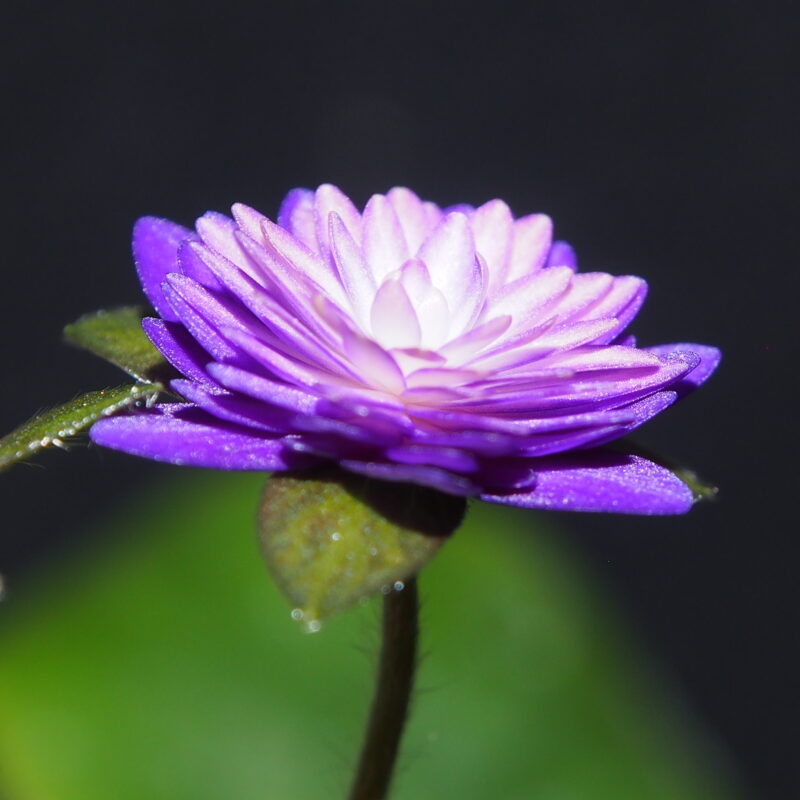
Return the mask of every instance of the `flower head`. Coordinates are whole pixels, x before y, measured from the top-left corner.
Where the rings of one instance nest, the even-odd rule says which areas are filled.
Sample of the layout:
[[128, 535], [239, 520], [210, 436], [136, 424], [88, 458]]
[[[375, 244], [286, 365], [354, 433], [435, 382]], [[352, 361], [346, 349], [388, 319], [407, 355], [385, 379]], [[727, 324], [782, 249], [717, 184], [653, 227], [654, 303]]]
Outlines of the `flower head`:
[[573, 248], [552, 238], [552, 221], [542, 213], [515, 219], [504, 201], [442, 209], [402, 187], [371, 198], [361, 213], [338, 188], [326, 184], [314, 191], [295, 189], [285, 198], [276, 223], [245, 205], [234, 205], [232, 218], [211, 211], [198, 219], [195, 232], [166, 220], [147, 216], [135, 225], [133, 248], [142, 288], [161, 318], [145, 319], [144, 329], [154, 344], [182, 375], [170, 387], [186, 401], [104, 420], [92, 427], [92, 439], [101, 445], [171, 463], [220, 468], [279, 471], [335, 461], [347, 470], [386, 480], [419, 483], [449, 493], [526, 507], [637, 513], [681, 513], [691, 505], [691, 491], [669, 471], [640, 457], [600, 448], [647, 421], [708, 378], [720, 359], [717, 349], [692, 343], [640, 348], [623, 332], [644, 302], [646, 283], [639, 277], [577, 272]]

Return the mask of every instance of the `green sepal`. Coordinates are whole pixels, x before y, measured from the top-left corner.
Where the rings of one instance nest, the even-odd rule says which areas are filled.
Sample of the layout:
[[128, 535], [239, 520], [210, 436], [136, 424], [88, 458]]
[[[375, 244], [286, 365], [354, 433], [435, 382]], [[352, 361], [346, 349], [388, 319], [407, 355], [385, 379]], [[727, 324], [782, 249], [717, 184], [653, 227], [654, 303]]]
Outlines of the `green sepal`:
[[89, 351], [119, 367], [139, 381], [150, 381], [162, 379], [170, 368], [167, 362], [146, 336], [140, 324], [146, 310], [137, 306], [128, 306], [89, 313], [64, 328], [64, 338], [71, 344]]
[[413, 576], [431, 559], [463, 519], [466, 503], [464, 499], [415, 485], [377, 481], [332, 468], [323, 471], [277, 474], [268, 481], [263, 494], [258, 520], [261, 549], [270, 572], [293, 607], [292, 617], [303, 622], [308, 631], [317, 631], [324, 620], [379, 592], [389, 592]]
[[46, 448], [53, 446], [64, 447], [68, 440], [88, 428], [98, 420], [140, 403], [152, 401], [164, 387], [159, 383], [138, 383], [88, 393], [53, 409], [43, 412], [0, 439], [0, 471], [29, 458]]

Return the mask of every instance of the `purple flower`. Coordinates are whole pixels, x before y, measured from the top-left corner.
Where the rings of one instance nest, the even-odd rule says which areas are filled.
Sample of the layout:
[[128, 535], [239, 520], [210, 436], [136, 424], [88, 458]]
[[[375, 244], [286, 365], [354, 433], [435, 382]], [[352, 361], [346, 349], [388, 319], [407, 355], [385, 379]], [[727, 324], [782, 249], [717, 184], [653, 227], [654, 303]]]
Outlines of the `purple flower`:
[[212, 211], [199, 218], [194, 232], [164, 219], [145, 217], [135, 225], [133, 250], [142, 287], [161, 318], [144, 319], [146, 335], [183, 376], [170, 385], [185, 401], [99, 421], [90, 433], [97, 444], [169, 463], [235, 470], [287, 471], [334, 460], [345, 469], [385, 480], [414, 482], [447, 492], [522, 507], [649, 514], [685, 513], [693, 502], [690, 490], [667, 469], [640, 457], [600, 447], [638, 427], [704, 381], [720, 361], [718, 349], [693, 343], [640, 348], [623, 332], [643, 303], [647, 284], [639, 277], [577, 272], [573, 248], [552, 238], [552, 221], [542, 213], [514, 219], [506, 203], [495, 199], [476, 209], [462, 206], [444, 210], [401, 187], [371, 198], [362, 212], [335, 186], [323, 185], [314, 192], [296, 188], [285, 198], [276, 223], [245, 205], [234, 205], [232, 219]]

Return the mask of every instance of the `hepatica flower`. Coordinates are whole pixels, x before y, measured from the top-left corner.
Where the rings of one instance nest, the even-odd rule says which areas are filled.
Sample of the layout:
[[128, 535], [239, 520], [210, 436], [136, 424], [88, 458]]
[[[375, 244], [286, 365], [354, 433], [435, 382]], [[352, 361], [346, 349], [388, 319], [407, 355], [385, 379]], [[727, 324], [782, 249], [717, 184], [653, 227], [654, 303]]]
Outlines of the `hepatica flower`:
[[541, 213], [515, 219], [504, 201], [442, 209], [401, 187], [371, 198], [361, 212], [336, 188], [327, 184], [314, 191], [290, 191], [274, 222], [246, 205], [234, 205], [232, 218], [211, 211], [198, 219], [194, 232], [162, 218], [145, 217], [135, 225], [133, 251], [144, 291], [160, 317], [143, 320], [147, 336], [181, 375], [170, 388], [184, 400], [102, 420], [90, 432], [97, 444], [161, 461], [221, 469], [281, 471], [334, 462], [346, 470], [385, 480], [420, 484], [453, 494], [524, 507], [651, 514], [684, 513], [692, 503], [692, 492], [668, 470], [638, 456], [601, 447], [629, 433], [703, 382], [719, 362], [718, 350], [699, 344], [678, 344], [641, 348], [624, 332], [644, 301], [647, 286], [640, 277], [578, 272], [574, 252], [567, 244], [552, 240], [552, 221]]

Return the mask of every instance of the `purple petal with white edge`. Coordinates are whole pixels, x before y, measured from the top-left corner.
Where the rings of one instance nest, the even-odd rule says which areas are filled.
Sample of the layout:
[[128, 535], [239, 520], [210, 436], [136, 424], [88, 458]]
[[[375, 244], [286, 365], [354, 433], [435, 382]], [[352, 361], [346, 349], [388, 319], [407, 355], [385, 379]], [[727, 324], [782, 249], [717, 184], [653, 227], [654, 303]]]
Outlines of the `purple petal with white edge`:
[[412, 408], [420, 404], [424, 406], [433, 405], [445, 405], [459, 400], [463, 400], [469, 397], [469, 393], [459, 388], [452, 388], [437, 386], [422, 386], [406, 389], [402, 394], [403, 400]]
[[362, 233], [362, 216], [347, 196], [336, 187], [330, 184], [324, 184], [317, 189], [315, 195], [315, 225], [318, 244], [318, 252], [326, 259], [330, 254], [329, 227], [331, 214], [337, 214], [356, 241], [360, 241]]
[[206, 288], [221, 292], [223, 286], [199, 255], [195, 249], [200, 243], [196, 236], [194, 239], [185, 241], [180, 246], [178, 252], [178, 272], [196, 281]]
[[491, 300], [488, 311], [493, 316], [510, 314], [513, 320], [511, 330], [515, 331], [522, 326], [529, 327], [541, 322], [543, 313], [549, 310], [550, 304], [566, 292], [574, 274], [566, 267], [555, 267], [534, 272], [505, 286], [503, 290]]
[[[241, 232], [235, 220], [216, 212], [208, 212], [197, 220], [196, 228], [205, 246], [219, 256], [227, 260], [249, 276], [258, 284], [265, 286], [265, 278], [261, 269], [248, 256], [248, 252], [243, 248], [240, 240]], [[202, 256], [202, 251], [194, 250], [197, 254]]]
[[[636, 349], [617, 346], [601, 346], [587, 345], [565, 353], [559, 353], [551, 359], [552, 365], [573, 370], [576, 374], [598, 370], [646, 368], [647, 367], [658, 368], [663, 364], [663, 360], [657, 355]], [[542, 367], [548, 362], [540, 362], [535, 366]], [[518, 369], [515, 374], [523, 373], [524, 369]]]
[[303, 414], [314, 414], [318, 397], [294, 387], [283, 384], [240, 368], [224, 364], [211, 363], [208, 367], [209, 374], [222, 386], [234, 392], [240, 392], [274, 406], [294, 411]]
[[399, 220], [393, 207], [386, 197], [381, 195], [373, 195], [364, 209], [363, 222], [363, 250], [368, 267], [374, 278], [376, 284], [380, 284], [386, 276], [398, 269], [409, 257], [409, 249]]
[[617, 326], [616, 320], [593, 320], [571, 323], [550, 327], [528, 344], [474, 360], [471, 365], [485, 371], [500, 370], [507, 370], [528, 365], [538, 367], [541, 360], [555, 353], [589, 344], [608, 331]]
[[512, 214], [507, 204], [500, 200], [496, 199], [486, 203], [475, 210], [470, 220], [475, 241], [475, 249], [485, 259], [489, 277], [489, 294], [495, 287], [504, 284], [511, 252], [513, 221]]
[[339, 461], [345, 459], [367, 460], [374, 454], [374, 449], [363, 443], [324, 434], [307, 434], [286, 437], [286, 446], [294, 451], [299, 455], [305, 455], [323, 460]]
[[549, 216], [542, 214], [533, 214], [514, 221], [512, 245], [508, 268], [505, 277], [505, 284], [510, 283], [539, 270], [545, 265], [551, 247], [553, 224]]
[[[659, 368], [654, 370], [633, 371], [611, 369], [604, 371], [590, 372], [574, 378], [543, 385], [522, 380], [502, 386], [493, 386], [491, 392], [478, 399], [461, 403], [475, 411], [486, 411], [497, 414], [517, 414], [526, 416], [575, 413], [606, 410], [619, 407], [660, 390], [669, 387], [696, 366], [698, 358], [692, 354], [676, 353], [665, 359]], [[632, 374], [636, 377], [625, 377]]]
[[390, 428], [386, 426], [380, 427], [368, 426], [339, 419], [333, 419], [320, 416], [297, 416], [293, 421], [293, 429], [307, 433], [324, 434], [370, 445], [372, 448], [389, 446], [398, 444], [402, 439], [402, 434], [399, 430]]
[[549, 457], [535, 461], [536, 481], [533, 491], [504, 494], [484, 494], [480, 497], [486, 501], [521, 507], [554, 510], [659, 515], [681, 514], [688, 511], [693, 501], [691, 490], [670, 471], [638, 456], [615, 453], [601, 450]]
[[[310, 278], [297, 270], [281, 256], [275, 252], [262, 247], [245, 235], [240, 233], [242, 246], [249, 251], [251, 259], [259, 264], [269, 284], [268, 290], [264, 292], [265, 300], [272, 300], [284, 307], [287, 313], [295, 315], [305, 325], [329, 344], [334, 342], [326, 333], [327, 328], [319, 324], [311, 302], [314, 296], [323, 291]], [[243, 286], [240, 280], [237, 295]], [[233, 274], [228, 285], [233, 286]]]
[[413, 432], [414, 426], [407, 413], [405, 406], [394, 398], [367, 390], [331, 390], [326, 388], [324, 398], [316, 405], [316, 410], [319, 415], [350, 421], [356, 421], [363, 425], [379, 427], [388, 427], [409, 436]]
[[238, 327], [244, 330], [260, 330], [260, 324], [250, 311], [226, 293], [216, 293], [204, 287], [196, 281], [179, 273], [170, 273], [167, 277], [166, 284], [170, 287], [213, 327], [218, 330], [222, 326], [229, 326]]
[[428, 233], [441, 223], [445, 215], [442, 209], [437, 204], [427, 201], [423, 203], [423, 210], [427, 221]]
[[[424, 430], [419, 432], [427, 441], [428, 434], [432, 439], [432, 443], [443, 443], [434, 439], [438, 435], [446, 435], [449, 441], [454, 443], [459, 432], [505, 434], [516, 437], [523, 437], [536, 433], [544, 433], [591, 426], [612, 425], [629, 423], [635, 421], [635, 413], [628, 409], [597, 411], [584, 413], [556, 415], [547, 417], [514, 419], [447, 409], [418, 408], [413, 410], [414, 421], [422, 420], [426, 427], [437, 426], [429, 434]], [[437, 434], [437, 430], [443, 433]]]
[[388, 448], [383, 455], [394, 462], [412, 465], [427, 465], [459, 473], [465, 473], [474, 472], [478, 467], [478, 460], [469, 452], [452, 447], [436, 447], [408, 444]]
[[355, 241], [337, 213], [331, 213], [330, 218], [330, 238], [333, 260], [350, 303], [355, 319], [364, 331], [369, 326], [371, 306], [376, 290], [376, 282], [367, 262], [362, 249]]
[[392, 357], [375, 342], [361, 335], [350, 330], [343, 330], [342, 337], [344, 351], [356, 372], [363, 377], [365, 384], [378, 386], [385, 389], [394, 394], [402, 392], [405, 387], [405, 383], [403, 374]]
[[178, 272], [178, 249], [182, 242], [191, 238], [196, 238], [192, 231], [168, 220], [154, 217], [142, 217], [134, 225], [132, 248], [137, 272], [144, 292], [151, 304], [161, 317], [167, 320], [176, 321], [178, 317], [164, 296], [161, 286], [169, 272]]
[[439, 350], [450, 362], [458, 362], [475, 355], [507, 331], [512, 321], [511, 315], [502, 315], [494, 318], [475, 327], [448, 343]]
[[519, 454], [528, 458], [542, 457], [554, 454], [583, 448], [596, 447], [603, 443], [619, 438], [627, 433], [627, 428], [623, 425], [610, 425], [605, 427], [576, 429], [548, 434], [536, 434], [525, 438], [523, 443], [519, 449]]
[[388, 481], [413, 483], [434, 488], [449, 494], [464, 496], [475, 496], [480, 490], [477, 485], [464, 476], [456, 475], [440, 468], [423, 465], [415, 465], [395, 464], [361, 461], [346, 459], [339, 463], [344, 469], [378, 479]]
[[204, 350], [216, 360], [221, 361], [235, 363], [240, 361], [239, 353], [220, 336], [215, 326], [211, 325], [185, 298], [175, 287], [172, 282], [164, 282], [162, 289], [165, 296], [185, 329]]
[[544, 351], [561, 351], [571, 349], [590, 344], [617, 326], [617, 319], [599, 319], [565, 323], [551, 327], [534, 341], [533, 346]]
[[552, 246], [548, 254], [545, 267], [557, 266], [566, 266], [574, 270], [578, 268], [577, 257], [574, 248], [566, 242], [558, 240], [553, 242]]
[[195, 414], [193, 419], [165, 415], [157, 412], [143, 412], [129, 416], [119, 416], [101, 420], [90, 429], [90, 437], [96, 444], [139, 456], [173, 464], [230, 470], [254, 470], [275, 471], [307, 467], [314, 463], [313, 459], [288, 451], [280, 438], [267, 438], [224, 423], [204, 413]]
[[670, 387], [682, 397], [693, 391], [705, 382], [717, 368], [721, 359], [721, 352], [718, 348], [694, 343], [679, 343], [643, 348], [647, 351], [661, 357], [666, 357], [673, 353], [680, 352], [694, 353], [700, 360], [699, 364], [686, 375]]
[[612, 341], [629, 323], [636, 314], [643, 303], [647, 293], [647, 285], [644, 280], [636, 276], [620, 276], [614, 278], [614, 284], [606, 295], [596, 303], [588, 307], [580, 314], [583, 319], [592, 319], [614, 317], [619, 321], [619, 327], [616, 333], [609, 335], [608, 342]]
[[205, 371], [206, 366], [210, 360], [209, 354], [191, 336], [182, 325], [156, 318], [146, 318], [142, 320], [143, 330], [153, 344], [161, 353], [180, 373], [194, 381], [207, 385], [215, 385]]
[[603, 420], [603, 412], [596, 414], [597, 423], [586, 427], [543, 433], [535, 433], [520, 440], [524, 443], [518, 451], [529, 457], [540, 456], [587, 447], [596, 448], [628, 434], [674, 403], [678, 397], [673, 391], [660, 391], [655, 394], [627, 405], [610, 413], [605, 411], [606, 420]]
[[679, 394], [675, 391], [669, 390], [667, 391], [660, 391], [641, 400], [635, 401], [624, 408], [634, 413], [634, 420], [622, 426], [621, 432], [617, 429], [609, 431], [607, 436], [598, 437], [591, 446], [598, 447], [630, 433], [676, 402]]
[[236, 223], [241, 231], [255, 241], [261, 244], [265, 243], [263, 239], [263, 222], [267, 217], [251, 207], [242, 203], [234, 203], [231, 208], [231, 212]]
[[[590, 319], [601, 318], [596, 315], [584, 313], [601, 300], [610, 292], [614, 284], [614, 278], [609, 273], [579, 273], [574, 275], [570, 281], [568, 290], [547, 310], [561, 321], [576, 320], [584, 318]], [[613, 318], [613, 313], [608, 315]]]
[[250, 428], [255, 428], [272, 434], [284, 434], [291, 429], [290, 421], [296, 415], [285, 409], [267, 406], [260, 402], [248, 397], [213, 388], [207, 389], [192, 381], [176, 379], [170, 382], [170, 386], [176, 393], [190, 401], [198, 407], [216, 418]]
[[386, 198], [393, 207], [400, 222], [409, 252], [412, 256], [416, 254], [433, 226], [425, 209], [425, 205], [414, 192], [404, 187], [395, 187], [387, 193]]
[[471, 383], [482, 377], [482, 373], [476, 370], [448, 367], [439, 368], [435, 367], [426, 367], [415, 371], [406, 377], [406, 383], [409, 390], [424, 387], [456, 387]]
[[314, 199], [314, 191], [299, 188], [291, 191], [287, 194], [282, 203], [277, 218], [277, 224], [289, 232], [309, 248], [315, 249], [317, 245]]
[[388, 279], [384, 281], [375, 295], [370, 314], [370, 323], [373, 336], [384, 348], [415, 348], [421, 345], [421, 328], [415, 309], [400, 281]]
[[325, 345], [332, 342], [326, 328], [320, 324], [310, 308], [301, 303], [298, 307], [287, 308], [269, 293], [263, 291], [246, 275], [225, 259], [197, 245], [192, 246], [201, 249], [205, 259], [229, 291], [239, 299], [265, 327], [250, 324], [247, 328], [261, 339], [267, 341], [289, 355], [312, 365], [335, 373], [348, 371], [346, 362]]
[[220, 331], [229, 342], [238, 346], [248, 355], [261, 365], [267, 368], [276, 378], [298, 386], [312, 388], [320, 384], [339, 387], [351, 387], [358, 377], [353, 373], [349, 375], [337, 375], [311, 365], [306, 361], [302, 361], [291, 357], [260, 338], [238, 329], [225, 327]]
[[[332, 300], [341, 305], [346, 302], [346, 295], [337, 275], [323, 259], [289, 234], [283, 229], [265, 218], [262, 229], [267, 245], [267, 249], [278, 255], [293, 272], [299, 273], [330, 296]], [[252, 250], [247, 251], [253, 255]]]

